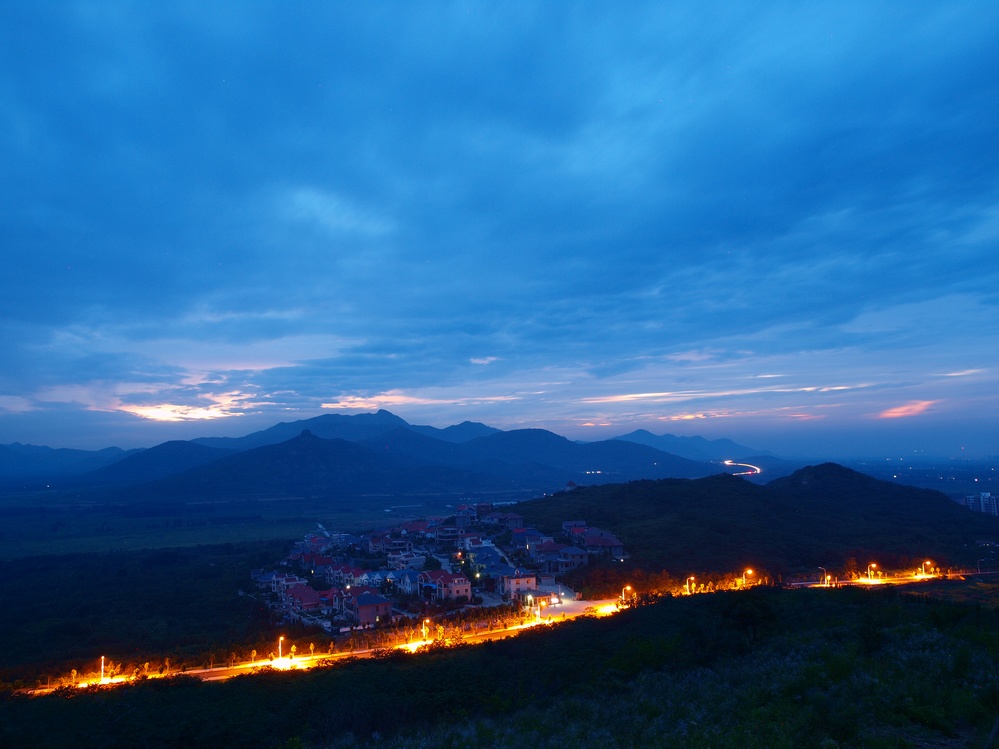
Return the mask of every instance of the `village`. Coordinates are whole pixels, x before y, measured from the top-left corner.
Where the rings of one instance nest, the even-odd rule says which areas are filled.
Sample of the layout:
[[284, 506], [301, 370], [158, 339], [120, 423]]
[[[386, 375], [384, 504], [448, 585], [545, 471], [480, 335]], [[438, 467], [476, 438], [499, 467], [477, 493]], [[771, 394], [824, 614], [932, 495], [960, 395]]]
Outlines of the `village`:
[[408, 521], [360, 535], [328, 531], [322, 526], [304, 536], [286, 558], [269, 569], [256, 569], [250, 574], [263, 598], [281, 621], [317, 627], [334, 636], [359, 630], [406, 627], [426, 629], [436, 619], [477, 619], [486, 622], [494, 618], [529, 615], [539, 620], [558, 618], [563, 601], [576, 600], [577, 594], [561, 583], [563, 575], [598, 558], [625, 559], [624, 545], [611, 533], [580, 520], [563, 521], [560, 535], [553, 536], [525, 526], [523, 517], [491, 503], [457, 504], [453, 515]]

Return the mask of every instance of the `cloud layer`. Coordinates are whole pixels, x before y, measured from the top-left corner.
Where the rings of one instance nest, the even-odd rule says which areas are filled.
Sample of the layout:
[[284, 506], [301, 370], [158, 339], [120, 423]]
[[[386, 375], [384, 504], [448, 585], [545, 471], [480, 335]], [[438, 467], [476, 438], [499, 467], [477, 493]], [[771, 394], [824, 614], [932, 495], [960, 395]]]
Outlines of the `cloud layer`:
[[57, 13], [26, 2], [0, 8], [0, 224], [5, 260], [0, 280], [0, 442], [131, 446], [202, 433], [233, 433], [336, 409], [387, 407], [412, 421], [445, 425], [468, 417], [504, 427], [543, 426], [582, 439], [644, 428], [731, 437], [765, 448], [851, 454], [874, 433], [884, 450], [998, 454], [999, 444], [984, 415], [997, 413], [999, 309], [999, 9], [985, 3], [903, 6], [891, 3], [697, 4], [632, 3], [612, 11], [561, 3], [505, 7], [481, 3], [352, 5], [69, 2]]

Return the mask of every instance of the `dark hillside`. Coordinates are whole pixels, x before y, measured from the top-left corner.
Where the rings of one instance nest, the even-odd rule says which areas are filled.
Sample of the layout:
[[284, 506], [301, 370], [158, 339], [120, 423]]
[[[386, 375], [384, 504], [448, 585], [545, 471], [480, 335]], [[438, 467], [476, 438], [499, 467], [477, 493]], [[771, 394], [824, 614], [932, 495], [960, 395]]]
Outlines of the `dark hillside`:
[[167, 497], [180, 499], [203, 498], [296, 497], [355, 497], [366, 494], [464, 492], [510, 489], [510, 484], [494, 477], [476, 475], [465, 471], [419, 466], [392, 456], [382, 455], [360, 444], [339, 439], [321, 439], [307, 431], [297, 437], [277, 445], [270, 445], [238, 453], [162, 481], [137, 488], [135, 493], [149, 499]]
[[512, 465], [523, 464], [545, 465], [559, 470], [563, 476], [562, 482], [572, 479], [578, 484], [604, 483], [614, 481], [624, 481], [639, 477], [661, 478], [670, 477], [703, 477], [718, 471], [718, 466], [689, 460], [642, 445], [616, 440], [580, 444], [548, 431], [539, 429], [525, 429], [498, 433], [470, 441], [466, 446], [470, 453], [504, 462]]
[[997, 695], [994, 644], [999, 627], [994, 612], [918, 600], [891, 590], [809, 590], [792, 592], [760, 588], [749, 591], [669, 599], [604, 619], [584, 618], [483, 645], [410, 655], [399, 651], [303, 672], [270, 671], [213, 684], [186, 677], [148, 680], [126, 688], [66, 689], [46, 698], [0, 697], [0, 745], [15, 747], [266, 747], [407, 749], [413, 747], [714, 747], [718, 749], [771, 749], [775, 747], [826, 747], [981, 746], [994, 719]]
[[178, 473], [207, 464], [231, 454], [232, 451], [209, 447], [186, 441], [170, 441], [142, 451], [135, 453], [112, 465], [87, 473], [80, 477], [76, 483], [80, 485], [119, 486], [159, 480]]
[[0, 480], [35, 478], [46, 480], [83, 473], [116, 463], [136, 451], [126, 451], [115, 447], [111, 447], [96, 451], [46, 447], [14, 443], [0, 446]]
[[999, 537], [999, 519], [972, 514], [939, 494], [881, 482], [832, 464], [811, 467], [762, 487], [733, 476], [721, 475], [695, 480], [664, 480], [581, 488], [549, 498], [519, 503], [526, 521], [557, 533], [563, 520], [580, 519], [615, 532], [632, 556], [631, 563], [648, 570], [666, 570], [681, 577], [693, 571], [729, 572], [748, 566], [764, 568], [775, 574], [815, 570], [819, 566], [843, 570], [853, 561], [863, 566], [876, 558], [884, 567], [900, 566], [930, 557], [940, 566], [976, 563], [976, 539], [989, 534]]

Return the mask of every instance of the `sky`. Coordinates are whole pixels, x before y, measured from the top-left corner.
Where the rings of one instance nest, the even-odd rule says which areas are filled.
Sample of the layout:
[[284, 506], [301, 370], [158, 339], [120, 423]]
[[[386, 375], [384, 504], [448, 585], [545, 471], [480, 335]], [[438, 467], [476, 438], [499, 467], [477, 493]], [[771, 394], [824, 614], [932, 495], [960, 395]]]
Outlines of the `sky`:
[[170, 439], [247, 434], [281, 421], [386, 408], [413, 423], [442, 426], [472, 419], [504, 429], [541, 427], [580, 441], [603, 439], [637, 430], [730, 439], [785, 456], [999, 456], [999, 4], [992, 2], [629, 2], [610, 5], [552, 2], [39, 2], [11, 0], [0, 9], [0, 440], [81, 449], [148, 447]]

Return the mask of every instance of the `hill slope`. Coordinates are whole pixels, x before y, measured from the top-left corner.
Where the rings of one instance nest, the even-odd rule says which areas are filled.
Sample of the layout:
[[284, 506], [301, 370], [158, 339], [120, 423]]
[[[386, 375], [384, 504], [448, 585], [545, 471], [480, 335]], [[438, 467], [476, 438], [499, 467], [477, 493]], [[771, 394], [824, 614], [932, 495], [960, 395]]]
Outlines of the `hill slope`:
[[322, 439], [306, 431], [294, 438], [276, 445], [269, 445], [237, 453], [162, 481], [142, 486], [129, 492], [151, 498], [169, 497], [183, 499], [198, 497], [233, 498], [310, 496], [341, 498], [369, 494], [424, 493], [456, 493], [510, 489], [512, 484], [495, 477], [478, 475], [471, 472], [416, 465], [389, 455], [382, 455], [363, 445], [340, 439]]
[[807, 468], [761, 487], [736, 477], [720, 475], [698, 480], [665, 480], [582, 488], [550, 498], [519, 503], [518, 508], [527, 520], [553, 532], [559, 530], [562, 520], [581, 519], [616, 533], [638, 566], [685, 575], [692, 570], [725, 572], [749, 566], [764, 567], [774, 573], [827, 568], [846, 569], [851, 563], [863, 567], [875, 560], [887, 568], [933, 559], [937, 565], [976, 563], [975, 541], [984, 536], [999, 539], [999, 519], [971, 513], [938, 493], [904, 487], [870, 478], [831, 463]]

